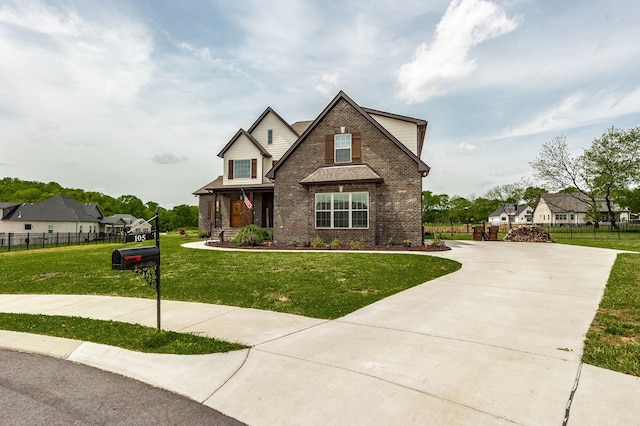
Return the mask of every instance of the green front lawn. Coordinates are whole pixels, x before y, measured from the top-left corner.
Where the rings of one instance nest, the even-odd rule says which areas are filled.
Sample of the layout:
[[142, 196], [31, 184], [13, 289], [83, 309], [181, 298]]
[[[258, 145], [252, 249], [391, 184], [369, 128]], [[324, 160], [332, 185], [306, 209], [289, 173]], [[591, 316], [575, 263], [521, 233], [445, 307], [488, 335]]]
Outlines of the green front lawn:
[[[262, 309], [328, 319], [340, 317], [390, 295], [457, 270], [462, 266], [455, 261], [420, 255], [329, 252], [288, 252], [284, 253], [246, 250], [237, 252], [186, 249], [180, 246], [185, 240], [176, 236], [161, 238], [161, 299], [210, 303]], [[155, 298], [155, 290], [141, 278], [130, 271], [111, 271], [111, 252], [123, 245], [84, 245], [0, 254], [0, 293], [53, 294], [87, 294]], [[157, 330], [139, 325], [72, 317], [0, 313], [0, 329], [28, 332], [102, 343], [143, 352], [189, 354], [220, 352], [241, 349], [246, 346], [198, 336]]]

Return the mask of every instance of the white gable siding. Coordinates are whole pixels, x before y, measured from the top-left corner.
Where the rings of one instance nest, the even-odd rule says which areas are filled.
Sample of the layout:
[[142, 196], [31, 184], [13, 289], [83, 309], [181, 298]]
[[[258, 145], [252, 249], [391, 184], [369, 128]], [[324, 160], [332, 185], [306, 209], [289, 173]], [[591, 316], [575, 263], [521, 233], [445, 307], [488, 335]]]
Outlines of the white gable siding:
[[380, 124], [395, 137], [413, 153], [419, 158], [420, 154], [418, 151], [418, 129], [417, 124], [401, 120], [378, 115], [370, 115]]
[[[251, 133], [251, 134], [272, 156], [269, 162], [280, 159], [282, 156], [297, 139], [296, 135], [279, 119], [271, 112], [266, 115]], [[268, 130], [273, 130], [273, 142], [270, 146], [268, 143]], [[265, 174], [270, 168], [265, 170]]]
[[[224, 153], [224, 164], [223, 185], [253, 185], [262, 183], [262, 178], [266, 171], [263, 172], [263, 166], [262, 155], [256, 146], [245, 136], [241, 135], [229, 149]], [[257, 161], [257, 178], [255, 179], [248, 178], [242, 179], [228, 179], [228, 166], [229, 160], [250, 160], [255, 158]]]
[[539, 224], [547, 223], [551, 223], [551, 211], [546, 203], [544, 199], [540, 199], [540, 200], [534, 212], [534, 223]]

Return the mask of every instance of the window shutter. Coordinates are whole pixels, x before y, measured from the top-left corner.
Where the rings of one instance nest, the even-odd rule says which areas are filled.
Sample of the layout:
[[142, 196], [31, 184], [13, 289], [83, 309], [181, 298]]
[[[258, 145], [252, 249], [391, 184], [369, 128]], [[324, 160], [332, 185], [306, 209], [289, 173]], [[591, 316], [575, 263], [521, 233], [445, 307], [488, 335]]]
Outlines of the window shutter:
[[233, 164], [234, 164], [233, 160], [228, 160], [228, 179], [233, 179]]
[[330, 134], [325, 136], [325, 164], [333, 164], [334, 162], [334, 134]]
[[257, 159], [252, 159], [251, 162], [251, 178], [254, 179], [257, 177]]
[[352, 133], [352, 162], [355, 163], [360, 163], [361, 161], [361, 140], [360, 133]]

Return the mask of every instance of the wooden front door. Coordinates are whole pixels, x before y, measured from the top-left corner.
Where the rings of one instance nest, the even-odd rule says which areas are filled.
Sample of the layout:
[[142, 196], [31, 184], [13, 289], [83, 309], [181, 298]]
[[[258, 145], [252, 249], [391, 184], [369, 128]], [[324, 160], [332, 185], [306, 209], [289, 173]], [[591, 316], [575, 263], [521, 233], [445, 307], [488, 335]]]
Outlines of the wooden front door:
[[246, 207], [242, 200], [231, 200], [231, 204], [230, 227], [243, 227], [243, 213]]

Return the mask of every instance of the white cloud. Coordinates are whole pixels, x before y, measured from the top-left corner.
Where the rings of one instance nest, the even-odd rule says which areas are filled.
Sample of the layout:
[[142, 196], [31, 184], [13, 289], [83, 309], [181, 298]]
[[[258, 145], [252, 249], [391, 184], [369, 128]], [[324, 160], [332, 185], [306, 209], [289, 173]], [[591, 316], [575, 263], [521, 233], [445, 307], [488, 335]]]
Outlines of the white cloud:
[[531, 135], [552, 131], [559, 132], [595, 123], [604, 122], [617, 117], [640, 113], [640, 86], [631, 92], [615, 91], [608, 90], [589, 95], [579, 92], [567, 96], [556, 104], [539, 114], [530, 121], [512, 129], [508, 129], [498, 135], [499, 138], [516, 137]]
[[314, 84], [314, 89], [325, 97], [329, 97], [336, 94], [335, 93], [339, 83], [338, 73], [325, 73], [320, 77], [319, 81]]
[[469, 50], [474, 46], [485, 41], [512, 31], [518, 26], [519, 18], [508, 18], [503, 10], [493, 3], [483, 0], [453, 0], [436, 28], [435, 36], [431, 46], [424, 43], [417, 48], [412, 61], [401, 66], [397, 74], [399, 86], [397, 97], [410, 103], [420, 102], [444, 92], [446, 83], [467, 77], [473, 72], [476, 66], [475, 60], [468, 58]]
[[454, 152], [458, 154], [464, 155], [469, 154], [475, 151], [477, 148], [475, 145], [467, 143], [460, 143], [454, 147]]

